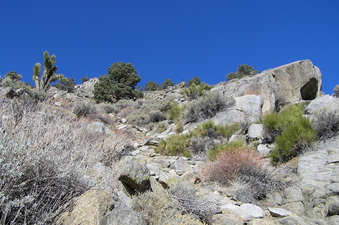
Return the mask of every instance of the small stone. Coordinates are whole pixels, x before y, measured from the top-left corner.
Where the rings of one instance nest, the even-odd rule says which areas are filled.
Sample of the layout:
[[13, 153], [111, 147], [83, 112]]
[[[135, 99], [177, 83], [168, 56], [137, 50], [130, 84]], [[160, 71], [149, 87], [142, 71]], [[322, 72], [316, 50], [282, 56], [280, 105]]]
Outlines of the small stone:
[[273, 217], [285, 217], [291, 215], [292, 213], [285, 209], [281, 208], [274, 208], [268, 207], [268, 209], [270, 213]]

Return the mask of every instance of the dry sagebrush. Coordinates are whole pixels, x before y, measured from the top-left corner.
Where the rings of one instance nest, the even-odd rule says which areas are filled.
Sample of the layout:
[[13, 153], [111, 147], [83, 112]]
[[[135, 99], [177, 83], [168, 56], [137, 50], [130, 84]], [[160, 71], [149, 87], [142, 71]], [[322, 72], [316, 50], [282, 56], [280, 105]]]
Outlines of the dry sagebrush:
[[0, 98], [0, 220], [0, 224], [50, 224], [58, 214], [62, 205], [74, 197], [82, 193], [93, 184], [84, 178], [89, 169], [97, 162], [102, 162], [108, 164], [112, 163], [115, 152], [122, 144], [118, 137], [113, 140], [101, 135], [86, 130], [86, 120], [77, 120], [74, 115], [59, 108], [53, 107], [45, 103], [32, 102], [31, 99], [11, 100]]
[[214, 181], [230, 187], [231, 193], [235, 198], [243, 202], [253, 202], [256, 200], [264, 198], [268, 192], [281, 189], [289, 184], [280, 180], [274, 179], [275, 171], [269, 169], [265, 166], [263, 161], [255, 150], [246, 148], [237, 148], [237, 149], [225, 151], [216, 156], [216, 160], [208, 163], [203, 172], [205, 179], [209, 181]]

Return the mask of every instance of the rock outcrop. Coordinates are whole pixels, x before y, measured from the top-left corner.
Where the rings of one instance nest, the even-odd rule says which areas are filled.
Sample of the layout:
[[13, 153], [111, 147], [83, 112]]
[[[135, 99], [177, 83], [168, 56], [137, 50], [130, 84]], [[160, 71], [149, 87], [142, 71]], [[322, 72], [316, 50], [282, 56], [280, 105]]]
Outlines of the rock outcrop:
[[309, 60], [302, 60], [264, 71], [261, 73], [251, 77], [245, 77], [241, 79], [237, 79], [222, 83], [213, 88], [211, 91], [220, 91], [225, 96], [230, 96], [237, 97], [247, 95], [260, 95], [263, 99], [263, 107], [262, 111], [264, 114], [278, 110], [280, 106], [290, 103], [295, 103], [304, 100], [312, 100], [319, 96], [322, 83], [322, 75], [319, 69]]

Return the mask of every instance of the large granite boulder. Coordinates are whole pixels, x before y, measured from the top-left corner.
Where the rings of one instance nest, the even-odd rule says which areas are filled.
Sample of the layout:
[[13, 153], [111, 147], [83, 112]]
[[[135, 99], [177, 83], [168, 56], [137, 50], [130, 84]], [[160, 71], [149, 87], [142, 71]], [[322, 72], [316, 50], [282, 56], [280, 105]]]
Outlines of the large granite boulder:
[[237, 97], [247, 95], [260, 95], [263, 99], [263, 106], [262, 111], [264, 114], [278, 110], [280, 106], [289, 103], [295, 103], [301, 100], [312, 100], [319, 96], [322, 83], [322, 76], [320, 70], [309, 60], [302, 60], [264, 71], [261, 73], [251, 77], [245, 77], [241, 79], [236, 79], [226, 82], [224, 82], [214, 87], [211, 91], [220, 91], [225, 96], [230, 96]]
[[99, 225], [102, 218], [106, 215], [114, 208], [115, 200], [107, 193], [99, 189], [94, 188], [89, 190], [77, 198], [76, 198], [69, 203], [65, 210], [58, 218], [54, 224], [61, 225], [76, 225], [80, 224], [87, 225], [85, 224], [92, 225]]

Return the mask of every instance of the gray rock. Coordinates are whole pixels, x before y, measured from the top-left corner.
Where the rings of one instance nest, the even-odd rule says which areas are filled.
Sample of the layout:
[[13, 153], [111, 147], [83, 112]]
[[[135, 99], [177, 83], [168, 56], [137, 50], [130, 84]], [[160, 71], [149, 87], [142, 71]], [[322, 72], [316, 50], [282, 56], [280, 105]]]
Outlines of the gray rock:
[[338, 225], [339, 223], [339, 216], [335, 215], [337, 216], [332, 216], [328, 218], [327, 219], [327, 225]]
[[224, 215], [225, 214], [229, 214], [230, 212], [234, 213], [241, 218], [246, 221], [248, 221], [252, 219], [253, 218], [262, 218], [265, 216], [265, 212], [259, 207], [255, 205], [246, 203], [240, 206], [235, 205], [231, 204], [227, 204], [222, 206], [221, 209]]
[[291, 215], [292, 213], [285, 209], [281, 208], [274, 208], [268, 207], [268, 209], [270, 213], [273, 217], [285, 217]]
[[186, 160], [181, 157], [175, 161], [171, 164], [170, 168], [175, 169], [177, 171], [183, 172], [182, 173], [181, 175], [186, 172], [189, 171], [193, 172], [193, 167], [188, 164], [187, 160]]
[[325, 95], [315, 99], [306, 107], [305, 112], [308, 114], [316, 114], [324, 112], [333, 112], [339, 109], [339, 99], [329, 95]]
[[328, 207], [328, 214], [326, 215], [330, 216], [339, 215], [339, 202], [335, 203], [331, 203]]
[[272, 144], [259, 144], [257, 148], [257, 150], [263, 158], [264, 157], [269, 157], [270, 153], [275, 146]]
[[246, 143], [246, 139], [245, 135], [232, 135], [229, 141], [230, 142], [238, 141], [242, 141], [242, 142]]
[[213, 224], [220, 225], [226, 224], [229, 225], [243, 225], [243, 222], [233, 218], [231, 218], [228, 216], [221, 214], [218, 214], [214, 215], [212, 219], [213, 219]]
[[93, 133], [100, 134], [100, 135], [104, 135], [115, 136], [115, 133], [104, 125], [103, 123], [99, 122], [94, 122], [87, 125], [87, 130]]
[[327, 188], [331, 193], [338, 194], [339, 192], [339, 183], [332, 183], [328, 185]]
[[122, 170], [118, 179], [123, 184], [126, 189], [127, 192], [131, 195], [133, 195], [147, 191], [151, 189], [150, 180], [150, 173], [146, 165], [146, 163], [144, 163], [137, 159], [132, 159], [128, 158], [125, 162], [125, 165]]
[[301, 189], [295, 186], [292, 186], [285, 189], [284, 188], [285, 202], [287, 203], [292, 202], [303, 201], [304, 199]]
[[240, 124], [249, 123], [249, 124], [254, 123], [261, 119], [262, 113], [262, 106], [263, 102], [261, 97], [256, 95], [246, 95], [244, 96], [236, 97], [235, 100], [235, 105], [227, 109], [227, 110], [216, 114], [211, 120], [216, 124], [224, 126], [225, 125], [230, 125], [238, 123]]
[[111, 213], [106, 216], [101, 220], [99, 225], [145, 225], [147, 224], [141, 215], [135, 211], [131, 208], [119, 202], [115, 206]]
[[286, 103], [296, 103], [302, 100], [310, 100], [314, 99], [320, 95], [320, 93], [322, 82], [322, 76], [320, 70], [312, 64], [311, 60], [304, 60], [302, 61], [298, 61], [275, 68], [264, 71], [261, 73], [251, 77], [246, 77], [225, 82], [215, 86], [211, 91], [219, 91], [226, 96], [233, 96], [235, 97], [252, 94], [261, 96], [263, 100], [263, 104], [262, 111], [264, 114], [275, 111], [277, 107]]
[[305, 223], [307, 222], [303, 219], [299, 217], [295, 216], [288, 216], [290, 217], [286, 217], [279, 220], [279, 223], [285, 225], [309, 225], [309, 223]]
[[282, 206], [282, 207], [287, 209], [291, 212], [299, 216], [303, 216], [305, 211], [305, 210], [304, 206], [302, 202], [289, 202], [291, 203], [287, 203], [283, 205]]
[[89, 224], [99, 224], [100, 220], [108, 213], [113, 209], [114, 205], [114, 201], [111, 196], [107, 193], [99, 189], [94, 189], [94, 188], [87, 191], [83, 194], [77, 198], [76, 198], [71, 202], [66, 211], [61, 214], [56, 220], [55, 224], [60, 225], [68, 225]]
[[251, 124], [248, 129], [248, 137], [253, 140], [254, 139], [258, 139], [263, 137], [263, 133], [264, 129], [263, 124]]

